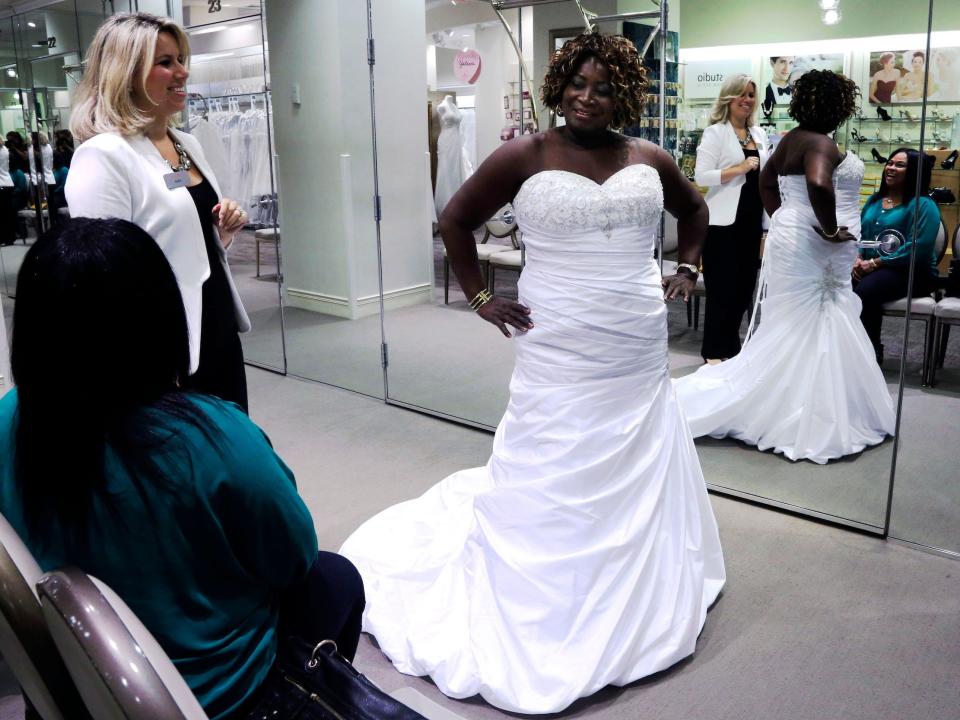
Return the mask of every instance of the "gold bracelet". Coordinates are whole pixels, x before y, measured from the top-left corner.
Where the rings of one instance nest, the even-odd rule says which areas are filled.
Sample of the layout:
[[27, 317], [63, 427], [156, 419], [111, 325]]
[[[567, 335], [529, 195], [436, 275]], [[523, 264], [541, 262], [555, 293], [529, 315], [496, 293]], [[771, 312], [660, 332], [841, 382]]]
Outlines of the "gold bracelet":
[[479, 310], [479, 308], [491, 301], [493, 296], [487, 289], [483, 289], [469, 302], [469, 306], [475, 311]]
[[832, 239], [833, 238], [837, 237], [839, 235], [840, 229], [839, 225], [838, 224], [837, 228], [834, 233], [830, 234], [826, 233], [826, 232], [821, 226], [821, 233], [822, 231], [824, 237]]

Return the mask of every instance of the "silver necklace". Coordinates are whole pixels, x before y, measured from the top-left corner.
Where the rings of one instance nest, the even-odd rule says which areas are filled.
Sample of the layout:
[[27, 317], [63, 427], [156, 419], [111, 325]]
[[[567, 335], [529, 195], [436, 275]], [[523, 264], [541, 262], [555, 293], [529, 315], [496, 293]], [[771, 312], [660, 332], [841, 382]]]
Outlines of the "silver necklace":
[[164, 161], [173, 172], [189, 171], [192, 167], [192, 162], [181, 143], [173, 140], [175, 149], [178, 155], [179, 161], [179, 165], [175, 167], [164, 157]]
[[749, 129], [745, 129], [746, 134], [744, 138], [740, 138], [739, 134], [737, 133], [735, 128], [735, 134], [739, 143], [743, 149], [747, 149], [752, 140]]

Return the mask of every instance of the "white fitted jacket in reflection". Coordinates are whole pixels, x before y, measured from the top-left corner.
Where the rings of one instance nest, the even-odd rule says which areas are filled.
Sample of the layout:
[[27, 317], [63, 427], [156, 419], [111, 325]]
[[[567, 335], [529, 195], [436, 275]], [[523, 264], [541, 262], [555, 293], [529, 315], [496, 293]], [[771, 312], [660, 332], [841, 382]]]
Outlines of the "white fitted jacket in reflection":
[[[152, 236], [164, 253], [175, 273], [185, 307], [189, 336], [191, 373], [196, 371], [199, 361], [202, 302], [202, 285], [210, 273], [202, 228], [193, 199], [186, 187], [168, 189], [163, 177], [171, 171], [154, 145], [145, 135], [123, 136], [117, 133], [102, 133], [87, 140], [78, 147], [73, 157], [65, 188], [67, 202], [72, 217], [118, 218], [133, 222]], [[198, 143], [192, 136], [173, 130], [173, 134], [186, 150], [194, 164], [210, 183], [219, 198], [219, 187]], [[225, 251], [217, 235], [216, 244], [231, 292], [238, 327], [242, 333], [250, 330], [250, 322], [236, 289], [227, 263]]]
[[[745, 176], [741, 175], [721, 184], [721, 173], [723, 169], [736, 165], [744, 160], [744, 153], [732, 125], [728, 121], [708, 126], [704, 131], [696, 153], [695, 183], [709, 188], [705, 198], [709, 211], [709, 224], [717, 226], [729, 226], [735, 221], [741, 189], [745, 182]], [[753, 125], [750, 132], [759, 153], [760, 171], [764, 167], [769, 155], [768, 141], [765, 131]], [[768, 227], [769, 217], [764, 212], [763, 227]]]

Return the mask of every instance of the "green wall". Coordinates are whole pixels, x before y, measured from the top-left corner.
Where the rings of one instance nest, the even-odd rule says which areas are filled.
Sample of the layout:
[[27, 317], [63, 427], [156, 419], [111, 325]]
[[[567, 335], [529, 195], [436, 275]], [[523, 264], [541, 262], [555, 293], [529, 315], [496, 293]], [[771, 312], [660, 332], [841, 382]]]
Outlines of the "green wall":
[[[862, 37], [926, 32], [928, 7], [926, 0], [840, 0], [843, 19], [837, 26], [826, 26], [821, 21], [817, 0], [703, 0], [685, 0], [671, 3], [672, 8], [679, 6], [682, 47], [699, 47]], [[960, 30], [960, 0], [934, 0], [934, 30]]]

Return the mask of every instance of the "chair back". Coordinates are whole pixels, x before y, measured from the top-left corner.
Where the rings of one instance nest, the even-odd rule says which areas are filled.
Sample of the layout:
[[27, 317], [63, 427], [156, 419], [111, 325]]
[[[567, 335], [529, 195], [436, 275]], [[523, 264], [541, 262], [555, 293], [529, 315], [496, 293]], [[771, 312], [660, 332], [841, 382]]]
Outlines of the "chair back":
[[207, 716], [165, 652], [125, 603], [107, 585], [75, 568], [68, 568], [46, 574], [37, 585], [43, 614], [54, 640], [94, 720], [209, 720]]
[[940, 227], [935, 242], [936, 261], [938, 265], [943, 258], [948, 245], [948, 240], [950, 236], [945, 223], [941, 215], [940, 222]]
[[679, 245], [678, 234], [678, 220], [671, 214], [665, 211], [664, 219], [663, 255], [666, 256], [676, 251]]
[[0, 514], [0, 645], [0, 650], [26, 697], [43, 720], [59, 720], [89, 717], [46, 626], [34, 585], [43, 576], [40, 567], [19, 536], [6, 519]]
[[499, 209], [492, 218], [484, 223], [485, 231], [481, 244], [486, 243], [490, 236], [499, 238], [510, 237], [514, 248], [519, 250], [519, 242], [516, 235], [517, 229], [517, 224], [512, 205], [508, 203]]

